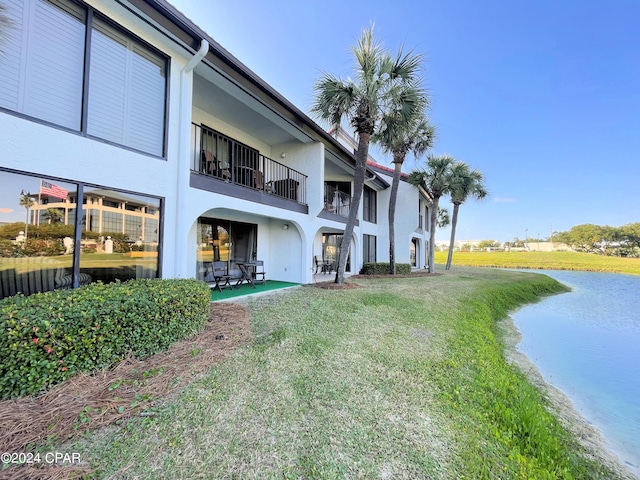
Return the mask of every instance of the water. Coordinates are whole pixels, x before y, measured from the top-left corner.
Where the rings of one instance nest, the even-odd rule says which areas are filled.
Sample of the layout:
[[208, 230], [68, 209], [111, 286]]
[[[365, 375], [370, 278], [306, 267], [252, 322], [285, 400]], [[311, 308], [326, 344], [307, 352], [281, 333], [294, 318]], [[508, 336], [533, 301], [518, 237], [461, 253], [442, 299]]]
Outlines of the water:
[[524, 307], [512, 316], [523, 337], [518, 348], [537, 366], [547, 382], [562, 390], [572, 401], [583, 417], [602, 432], [611, 450], [640, 478], [640, 276], [584, 272], [544, 271], [543, 273], [571, 287], [573, 292], [550, 297], [537, 304]]

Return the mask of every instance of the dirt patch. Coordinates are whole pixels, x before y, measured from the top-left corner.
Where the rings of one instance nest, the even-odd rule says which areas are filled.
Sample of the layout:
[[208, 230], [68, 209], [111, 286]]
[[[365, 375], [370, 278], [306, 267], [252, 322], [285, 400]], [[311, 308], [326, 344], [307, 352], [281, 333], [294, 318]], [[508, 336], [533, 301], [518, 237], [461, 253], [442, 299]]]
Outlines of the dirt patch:
[[[27, 447], [41, 444], [49, 439], [56, 443], [61, 443], [88, 430], [102, 427], [133, 416], [154, 416], [154, 402], [206, 372], [210, 367], [221, 362], [237, 347], [248, 342], [252, 338], [247, 310], [243, 306], [232, 303], [215, 303], [210, 306], [210, 317], [203, 331], [194, 337], [177, 343], [167, 350], [142, 360], [127, 358], [112, 369], [74, 377], [57, 386], [42, 396], [0, 401], [0, 452], [25, 452]], [[24, 466], [0, 470], [0, 479], [40, 478], [53, 480], [65, 478], [79, 478], [88, 472], [85, 468], [66, 465], [61, 467], [39, 468]]]

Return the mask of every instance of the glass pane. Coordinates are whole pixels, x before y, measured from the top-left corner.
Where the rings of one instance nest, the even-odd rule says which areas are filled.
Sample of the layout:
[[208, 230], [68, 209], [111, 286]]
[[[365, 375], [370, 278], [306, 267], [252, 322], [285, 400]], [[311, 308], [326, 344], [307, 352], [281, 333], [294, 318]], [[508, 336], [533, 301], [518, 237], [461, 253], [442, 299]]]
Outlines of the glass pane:
[[159, 223], [161, 213], [159, 200], [141, 195], [125, 193], [100, 188], [86, 187], [84, 191], [84, 208], [82, 222], [81, 254], [80, 258], [81, 284], [90, 277], [93, 282], [99, 280], [106, 283], [117, 280], [124, 281], [137, 278], [156, 278], [158, 269]]
[[71, 286], [71, 277], [75, 212], [76, 186], [65, 182], [4, 172], [0, 171], [0, 299], [20, 292], [26, 295]]

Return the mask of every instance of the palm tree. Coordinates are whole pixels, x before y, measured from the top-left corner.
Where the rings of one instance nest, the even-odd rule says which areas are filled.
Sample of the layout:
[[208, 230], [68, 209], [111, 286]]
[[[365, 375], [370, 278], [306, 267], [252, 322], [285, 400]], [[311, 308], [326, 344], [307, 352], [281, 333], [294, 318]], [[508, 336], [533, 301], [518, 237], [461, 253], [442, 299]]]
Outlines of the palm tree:
[[64, 215], [61, 211], [55, 208], [49, 208], [43, 213], [43, 218], [49, 222], [51, 224], [55, 224], [61, 221]]
[[405, 55], [401, 49], [395, 58], [390, 55], [373, 36], [373, 27], [363, 31], [356, 46], [352, 48], [356, 61], [355, 81], [351, 79], [343, 80], [325, 72], [315, 86], [316, 98], [311, 111], [332, 126], [340, 125], [345, 117], [354, 129], [358, 140], [358, 146], [355, 154], [354, 191], [350, 210], [342, 240], [335, 283], [344, 284], [344, 272], [364, 185], [369, 146], [372, 137], [379, 129], [383, 115], [392, 107], [399, 112], [400, 121], [408, 121], [420, 107], [420, 102], [416, 102], [414, 96], [407, 92], [416, 88], [422, 56], [409, 53]]
[[434, 274], [435, 270], [434, 259], [435, 234], [438, 222], [439, 205], [439, 201], [442, 196], [449, 193], [450, 172], [451, 168], [455, 161], [453, 157], [446, 155], [436, 156], [430, 155], [427, 157], [426, 168], [413, 170], [409, 176], [409, 181], [412, 185], [421, 186], [425, 189], [431, 199], [430, 212], [430, 233], [429, 256], [429, 272]]
[[390, 196], [388, 216], [389, 224], [389, 252], [390, 274], [396, 274], [395, 257], [395, 231], [394, 227], [397, 196], [402, 166], [407, 154], [412, 151], [415, 156], [422, 155], [425, 151], [433, 146], [435, 129], [428, 123], [424, 110], [428, 103], [427, 98], [421, 91], [407, 92], [417, 97], [414, 101], [422, 103], [422, 108], [416, 111], [416, 115], [407, 122], [402, 122], [402, 115], [394, 109], [383, 117], [383, 130], [373, 138], [381, 145], [383, 152], [393, 154], [394, 171]]
[[445, 269], [449, 270], [451, 266], [454, 243], [458, 216], [459, 206], [463, 203], [470, 197], [481, 199], [487, 196], [488, 192], [484, 184], [484, 177], [482, 173], [477, 170], [471, 170], [469, 166], [463, 162], [457, 162], [451, 166], [450, 189], [451, 201], [454, 205], [453, 210], [452, 224], [448, 255]]
[[34, 200], [30, 196], [28, 193], [21, 193], [19, 200], [19, 205], [25, 207], [26, 209], [25, 233], [25, 239], [29, 238], [28, 237], [29, 213], [30, 208], [35, 204]]

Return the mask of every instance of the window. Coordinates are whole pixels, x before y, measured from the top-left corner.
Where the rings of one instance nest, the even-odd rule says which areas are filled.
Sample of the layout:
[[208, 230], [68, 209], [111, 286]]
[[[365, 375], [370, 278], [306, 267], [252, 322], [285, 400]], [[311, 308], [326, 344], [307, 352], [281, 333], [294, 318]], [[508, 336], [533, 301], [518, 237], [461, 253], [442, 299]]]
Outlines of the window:
[[91, 42], [91, 65], [90, 69], [88, 122], [87, 133], [95, 136], [160, 156], [162, 155], [164, 127], [165, 69], [165, 60], [128, 36], [100, 20], [96, 19], [93, 23]]
[[373, 223], [377, 223], [377, 192], [369, 187], [365, 185], [363, 192], [363, 220]]
[[[7, 14], [11, 22], [7, 41], [0, 56], [0, 107], [157, 156], [163, 156], [166, 94], [166, 59], [126, 33], [100, 19], [98, 15], [71, 0], [6, 0]], [[85, 45], [87, 26], [91, 28], [91, 51], [86, 56]], [[84, 84], [87, 59], [90, 66], [88, 86]], [[83, 92], [88, 91], [87, 104], [83, 106]], [[83, 124], [82, 111], [87, 111], [87, 122]]]
[[363, 263], [369, 263], [376, 262], [377, 255], [376, 252], [376, 236], [364, 234], [363, 237]]
[[[83, 185], [83, 195], [79, 195], [78, 183], [0, 170], [0, 199], [4, 208], [0, 230], [0, 299], [20, 292], [25, 295], [57, 289], [71, 288], [75, 280], [80, 286], [98, 280], [106, 282], [136, 278], [150, 278], [158, 276], [159, 229], [161, 210], [161, 199]], [[123, 223], [123, 210], [115, 212], [113, 208], [104, 205], [109, 202], [128, 202], [143, 206], [138, 212], [126, 212]], [[80, 215], [82, 229], [76, 230], [76, 215]], [[105, 199], [103, 203], [91, 200]], [[92, 206], [85, 209], [84, 204]]]
[[80, 131], [86, 14], [84, 8], [64, 0], [51, 1], [39, 0], [8, 0], [6, 13], [13, 24], [9, 27], [9, 34], [0, 59], [0, 106], [34, 117], [72, 129]]

